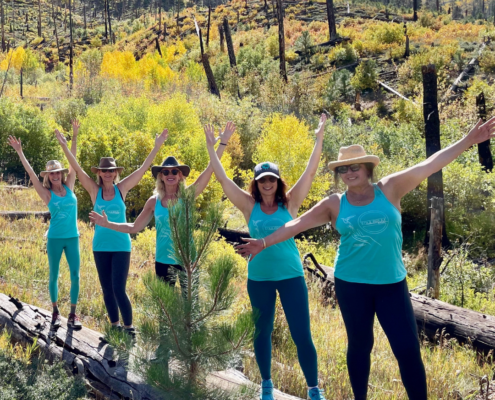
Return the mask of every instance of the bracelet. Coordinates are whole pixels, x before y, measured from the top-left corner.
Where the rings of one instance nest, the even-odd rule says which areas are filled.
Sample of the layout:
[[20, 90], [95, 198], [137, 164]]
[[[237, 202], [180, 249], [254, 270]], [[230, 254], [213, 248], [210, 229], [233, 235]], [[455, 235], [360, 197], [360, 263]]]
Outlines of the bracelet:
[[264, 238], [262, 238], [263, 244], [263, 249], [266, 249], [266, 242]]
[[220, 145], [227, 146], [227, 144], [225, 143], [220, 143]]

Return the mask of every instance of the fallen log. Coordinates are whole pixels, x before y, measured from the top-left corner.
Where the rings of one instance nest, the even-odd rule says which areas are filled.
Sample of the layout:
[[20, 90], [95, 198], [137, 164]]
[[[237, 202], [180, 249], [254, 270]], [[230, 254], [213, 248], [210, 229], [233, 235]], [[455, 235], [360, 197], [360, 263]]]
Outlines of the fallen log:
[[[476, 349], [485, 353], [491, 350], [495, 349], [495, 317], [459, 307], [434, 299], [416, 294], [410, 293], [413, 308], [418, 330], [431, 340], [436, 341], [441, 334], [444, 337], [455, 338], [461, 343], [468, 343]], [[323, 282], [325, 286], [324, 295], [335, 301], [335, 293], [333, 289], [334, 283], [334, 269], [317, 263], [313, 255], [310, 252], [303, 257], [305, 267], [311, 274], [315, 276]], [[307, 259], [312, 259], [314, 267], [313, 268]]]
[[22, 219], [32, 217], [39, 218], [43, 218], [45, 223], [46, 222], [51, 218], [50, 212], [46, 211], [47, 212], [37, 211], [1, 211], [0, 213], [0, 217], [9, 218], [7, 219], [13, 220]]
[[482, 54], [488, 43], [484, 42], [483, 42], [480, 47], [476, 55], [472, 58], [468, 64], [447, 91], [446, 96], [451, 92], [456, 92], [461, 82], [469, 77], [469, 73], [473, 70], [475, 66], [478, 62], [478, 59]]
[[378, 84], [388, 91], [403, 99], [407, 101], [409, 101], [416, 105], [418, 104], [398, 92], [389, 86], [384, 83], [380, 81], [377, 81]]

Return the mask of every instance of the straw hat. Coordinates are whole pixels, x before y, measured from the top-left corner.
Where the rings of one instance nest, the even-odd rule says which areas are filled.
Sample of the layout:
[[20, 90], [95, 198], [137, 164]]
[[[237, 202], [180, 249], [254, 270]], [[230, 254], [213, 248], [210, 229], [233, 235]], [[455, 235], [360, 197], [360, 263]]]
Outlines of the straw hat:
[[100, 160], [99, 166], [95, 167], [91, 167], [91, 171], [96, 174], [98, 170], [103, 170], [101, 169], [110, 170], [117, 170], [118, 174], [122, 172], [124, 168], [122, 167], [117, 167], [115, 159], [111, 157], [102, 157]]
[[156, 165], [152, 167], [152, 173], [155, 178], [157, 177], [158, 173], [162, 171], [162, 169], [167, 168], [175, 168], [179, 169], [182, 173], [184, 177], [188, 176], [190, 172], [190, 167], [186, 165], [179, 164], [175, 157], [172, 156], [168, 156], [163, 162], [160, 166]]
[[69, 171], [68, 169], [64, 168], [63, 167], [61, 163], [57, 160], [51, 160], [47, 162], [46, 167], [46, 171], [41, 171], [39, 176], [44, 177], [47, 173], [60, 171], [63, 173], [68, 173]]
[[380, 160], [378, 156], [372, 155], [367, 155], [363, 147], [359, 145], [353, 145], [346, 147], [341, 147], [339, 151], [338, 160], [329, 163], [328, 166], [332, 171], [336, 168], [343, 165], [348, 165], [358, 163], [371, 163], [375, 166], [379, 165]]

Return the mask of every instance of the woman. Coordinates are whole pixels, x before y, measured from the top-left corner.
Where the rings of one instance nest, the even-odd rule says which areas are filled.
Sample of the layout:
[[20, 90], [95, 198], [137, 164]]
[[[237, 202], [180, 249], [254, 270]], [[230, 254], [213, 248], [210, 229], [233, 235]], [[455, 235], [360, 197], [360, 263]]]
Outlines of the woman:
[[[100, 226], [124, 233], [137, 233], [144, 229], [154, 216], [156, 223], [156, 248], [155, 267], [156, 275], [171, 285], [175, 285], [177, 273], [184, 270], [174, 256], [173, 244], [170, 230], [168, 204], [177, 201], [179, 185], [189, 175], [190, 167], [186, 165], [180, 165], [172, 155], [166, 159], [161, 166], [152, 166], [152, 173], [156, 180], [156, 190], [154, 195], [148, 199], [142, 211], [133, 223], [121, 223], [109, 221], [106, 211], [101, 215], [95, 211], [90, 213], [90, 220]], [[194, 183], [196, 198], [204, 191], [214, 171], [209, 164]], [[217, 150], [217, 155], [221, 158], [229, 140], [235, 130], [235, 126], [232, 122], [228, 122], [223, 133], [220, 134], [220, 144]]]
[[366, 399], [370, 366], [370, 356], [373, 345], [373, 322], [376, 314], [398, 361], [402, 379], [410, 400], [427, 400], [426, 376], [421, 357], [416, 324], [406, 282], [406, 271], [402, 259], [402, 243], [400, 202], [402, 197], [415, 188], [426, 178], [446, 166], [471, 146], [494, 137], [495, 117], [483, 124], [480, 120], [465, 138], [433, 155], [426, 160], [412, 167], [385, 177], [376, 184], [372, 183], [373, 169], [380, 162], [378, 157], [366, 154], [362, 146], [356, 145], [341, 148], [337, 161], [329, 163], [329, 166], [348, 188], [343, 194], [334, 194], [324, 199], [300, 217], [287, 223], [273, 234], [261, 240], [243, 239], [249, 243], [238, 246], [239, 253], [257, 259], [272, 246], [308, 229], [331, 222], [342, 236], [335, 263], [335, 284], [337, 297], [343, 317], [348, 337], [347, 363], [352, 387], [356, 400]]
[[[41, 183], [23, 153], [21, 140], [9, 135], [8, 142], [18, 154], [22, 163], [30, 178], [37, 193], [48, 207], [51, 215], [50, 225], [47, 234], [47, 250], [49, 265], [49, 291], [53, 309], [51, 325], [53, 329], [61, 326], [61, 319], [58, 304], [58, 281], [61, 257], [64, 252], [69, 266], [71, 283], [70, 295], [71, 307], [67, 324], [69, 328], [78, 330], [83, 327], [76, 313], [79, 292], [80, 268], [79, 235], [77, 224], [77, 199], [73, 192], [76, 175], [73, 168], [65, 169], [59, 161], [53, 160], [47, 162], [45, 171], [39, 172], [44, 181]], [[72, 123], [73, 129], [73, 135], [70, 153], [75, 157], [77, 146], [77, 136], [79, 128], [79, 122], [75, 119]]]
[[[93, 252], [106, 307], [111, 324], [116, 327], [120, 327], [119, 309], [124, 323], [124, 330], [132, 336], [136, 333], [132, 323], [132, 307], [126, 292], [126, 284], [130, 264], [131, 244], [130, 235], [116, 232], [96, 225], [93, 241]], [[60, 132], [56, 131], [57, 138], [70, 164], [77, 174], [82, 185], [90, 195], [95, 210], [100, 212], [106, 211], [111, 221], [126, 222], [126, 207], [124, 202], [128, 191], [138, 184], [146, 171], [151, 165], [160, 148], [167, 138], [168, 132], [166, 128], [160, 135], [156, 135], [154, 147], [141, 167], [125, 178], [120, 181], [119, 176], [123, 169], [117, 166], [115, 160], [110, 157], [102, 157], [98, 166], [90, 169], [98, 177], [96, 182], [85, 173], [68, 149], [66, 139]]]
[[[252, 307], [257, 315], [254, 344], [256, 358], [262, 378], [260, 399], [265, 400], [273, 400], [273, 384], [271, 380], [271, 337], [274, 321], [276, 294], [277, 290], [289, 325], [292, 337], [297, 347], [299, 361], [308, 385], [308, 395], [313, 400], [324, 400], [323, 391], [318, 388], [317, 354], [311, 336], [308, 297], [301, 260], [293, 237], [277, 245], [255, 260], [250, 260], [248, 266], [248, 278], [247, 287]], [[229, 200], [243, 213], [251, 236], [257, 238], [263, 238], [287, 222], [297, 217], [298, 210], [309, 191], [320, 161], [326, 116], [322, 114], [316, 133], [316, 143], [305, 171], [295, 185], [287, 192], [287, 185], [280, 176], [278, 166], [270, 162], [259, 163], [254, 169], [254, 177], [249, 186], [249, 192], [244, 191], [228, 178], [214, 151], [215, 138], [213, 129], [209, 125], [205, 130], [206, 140], [212, 166], [216, 176]]]

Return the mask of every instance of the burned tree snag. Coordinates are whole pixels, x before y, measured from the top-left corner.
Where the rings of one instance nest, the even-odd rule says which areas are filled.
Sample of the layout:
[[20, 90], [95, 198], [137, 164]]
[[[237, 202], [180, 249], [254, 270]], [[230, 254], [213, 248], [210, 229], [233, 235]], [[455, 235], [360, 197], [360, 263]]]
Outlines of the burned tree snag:
[[[426, 157], [430, 157], [441, 149], [440, 134], [440, 124], [437, 95], [437, 77], [435, 65], [431, 64], [422, 67], [423, 85], [424, 94], [423, 103], [423, 110], [425, 129]], [[444, 197], [443, 188], [443, 182], [442, 169], [428, 177], [427, 190], [427, 210], [431, 208], [431, 197], [440, 197], [443, 206]], [[442, 242], [443, 246], [448, 246], [449, 242], [447, 236], [445, 224], [445, 219], [442, 222], [443, 229]], [[427, 212], [427, 227], [429, 227], [431, 218], [430, 214]], [[425, 238], [425, 246], [428, 242], [428, 233]]]
[[404, 57], [407, 58], [410, 56], [410, 46], [409, 37], [407, 31], [407, 26], [405, 22], [404, 25], [405, 43], [405, 50]]
[[284, 12], [282, 4], [282, 0], [277, 0], [277, 14], [279, 29], [278, 28], [279, 48], [280, 74], [286, 83], [288, 80], [286, 68], [285, 49], [285, 43], [284, 20]]
[[211, 0], [208, 3], [208, 14], [207, 31], [206, 46], [209, 47], [210, 34], [211, 16]]
[[23, 68], [20, 68], [20, 96], [22, 100], [23, 97]]
[[37, 28], [38, 32], [38, 37], [42, 37], [42, 33], [41, 12], [41, 0], [38, 0], [38, 24]]
[[83, 3], [83, 13], [84, 25], [84, 29], [86, 33], [87, 31], [87, 22], [86, 9], [86, 5], [84, 1]]
[[[482, 167], [482, 169], [488, 173], [493, 170], [493, 160], [490, 147], [490, 140], [486, 141], [478, 144], [478, 149], [479, 161]], [[485, 97], [482, 91], [476, 98], [476, 104], [478, 112], [478, 118], [485, 122], [487, 117]]]
[[57, 51], [57, 55], [60, 61], [60, 50], [58, 34], [57, 29], [57, 24], [55, 11], [54, 6], [54, 1], [56, 0], [52, 0], [52, 15], [54, 26], [54, 33], [56, 41]]
[[107, 14], [106, 1], [108, 0], [104, 0], [104, 9], [102, 13], [103, 15], [105, 27], [105, 37], [108, 44], [108, 29], [107, 18]]
[[233, 44], [230, 28], [227, 17], [224, 17], [223, 22], [223, 33], [224, 33], [227, 46], [228, 53], [230, 65], [232, 68], [236, 67], [236, 61]]
[[329, 28], [329, 41], [333, 40], [337, 38], [337, 34], [335, 16], [333, 1], [334, 0], [326, 0], [327, 11], [327, 15]]
[[70, 39], [69, 52], [70, 80], [70, 92], [72, 92], [73, 84], [74, 73], [73, 72], [73, 34], [72, 13], [72, 5], [71, 0], [69, 0], [69, 29]]
[[111, 23], [111, 17], [109, 4], [109, 0], [106, 0], [107, 13], [108, 25], [108, 29], [110, 37], [110, 42], [113, 43], [113, 39]]
[[210, 93], [215, 95], [221, 98], [220, 93], [213, 74], [209, 61], [208, 54], [205, 53], [203, 43], [202, 35], [201, 30], [195, 19], [194, 20], [195, 26], [198, 37], [200, 42], [201, 56], [202, 63], [204, 68], [208, 83]]
[[442, 222], [444, 219], [443, 214], [443, 198], [433, 197], [431, 200], [431, 221], [429, 234], [430, 238], [429, 244], [428, 259], [427, 293], [428, 296], [435, 299], [438, 299], [440, 294], [440, 267], [442, 263], [442, 258], [441, 254], [442, 250]]
[[413, 0], [413, 21], [417, 21], [418, 19], [417, 13], [418, 7], [418, 0]]
[[155, 41], [156, 49], [159, 54], [161, 58], [163, 58], [163, 54], [162, 54], [159, 42], [158, 35], [155, 37]]
[[0, 15], [1, 35], [1, 40], [2, 52], [4, 52], [6, 51], [5, 32], [5, 24], [4, 7], [3, 0], [0, 0]]
[[225, 42], [223, 26], [221, 23], [220, 25], [218, 25], [219, 34], [220, 42], [220, 49], [223, 54], [225, 51]]

